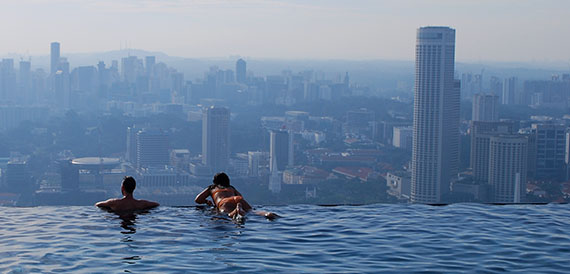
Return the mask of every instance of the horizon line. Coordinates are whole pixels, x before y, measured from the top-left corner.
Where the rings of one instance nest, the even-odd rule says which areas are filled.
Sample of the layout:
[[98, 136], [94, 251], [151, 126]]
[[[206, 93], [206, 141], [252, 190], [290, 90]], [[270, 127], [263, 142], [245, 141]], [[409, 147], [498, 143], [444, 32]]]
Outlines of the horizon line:
[[[136, 48], [123, 48], [114, 50], [79, 52], [68, 52], [65, 54], [61, 54], [61, 57], [71, 56], [86, 55], [107, 54], [115, 52], [119, 53], [131, 51], [138, 51], [147, 53], [163, 55], [169, 58], [201, 60], [225, 60], [235, 58], [235, 60], [239, 59], [250, 60], [275, 61], [315, 61], [319, 62], [328, 61], [353, 62], [372, 62], [376, 61], [397, 62], [415, 62], [414, 58], [406, 59], [403, 58], [397, 59], [377, 57], [361, 58], [323, 57], [294, 57], [286, 58], [282, 57], [252, 56], [244, 56], [237, 54], [230, 54], [226, 56], [191, 56], [171, 55], [163, 51], [159, 51]], [[570, 72], [570, 61], [564, 60], [507, 60], [463, 59], [456, 60], [455, 63], [477, 65], [530, 65], [551, 65], [560, 67], [565, 66]], [[0, 58], [12, 58], [29, 59], [33, 57], [49, 58], [50, 53], [42, 54], [25, 54], [13, 52], [0, 54]], [[155, 55], [144, 55], [139, 57], [150, 56], [157, 56]]]

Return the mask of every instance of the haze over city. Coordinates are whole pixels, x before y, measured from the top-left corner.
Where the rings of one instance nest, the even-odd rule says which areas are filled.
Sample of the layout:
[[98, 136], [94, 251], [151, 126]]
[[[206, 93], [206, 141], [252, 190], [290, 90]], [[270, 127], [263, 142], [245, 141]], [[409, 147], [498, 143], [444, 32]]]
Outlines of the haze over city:
[[419, 272], [442, 273], [570, 273], [570, 63], [570, 0], [65, 0], [0, 1], [0, 224], [0, 273], [207, 273], [412, 273]]
[[409, 30], [421, 25], [448, 25], [458, 29], [456, 59], [460, 62], [531, 62], [555, 64], [559, 66], [568, 64], [567, 50], [570, 46], [570, 18], [568, 14], [570, 2], [562, 0], [547, 0], [457, 1], [447, 0], [425, 1], [416, 0], [298, 1], [270, 1], [252, 0], [234, 1], [210, 0], [182, 1], [173, 0], [161, 1], [110, 1], [27, 0], [23, 1], [2, 1], [0, 16], [6, 24], [2, 24], [3, 42], [0, 46], [0, 55], [35, 56], [48, 54], [47, 44], [53, 41], [60, 41], [68, 53], [102, 52], [130, 48], [161, 52], [174, 56], [197, 58], [238, 55], [255, 58], [300, 59], [369, 59], [414, 60], [414, 35]]

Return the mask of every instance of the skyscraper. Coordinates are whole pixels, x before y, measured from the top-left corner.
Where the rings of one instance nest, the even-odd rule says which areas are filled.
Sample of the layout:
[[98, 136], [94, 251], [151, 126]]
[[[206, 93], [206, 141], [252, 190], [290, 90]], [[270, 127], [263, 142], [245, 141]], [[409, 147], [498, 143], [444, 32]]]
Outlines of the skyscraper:
[[504, 79], [503, 85], [502, 98], [502, 104], [505, 105], [513, 105], [515, 102], [515, 95], [517, 79], [516, 77], [509, 77], [511, 78]]
[[71, 76], [72, 83], [72, 90], [84, 92], [88, 94], [93, 94], [96, 92], [98, 85], [98, 75], [96, 67], [92, 66], [80, 66], [72, 70]]
[[393, 138], [392, 145], [399, 148], [409, 150], [412, 148], [413, 132], [413, 128], [408, 126], [402, 126], [400, 127], [394, 127], [393, 130]]
[[169, 149], [169, 139], [167, 134], [161, 130], [153, 129], [143, 129], [136, 134], [137, 158], [137, 167], [163, 167], [169, 164], [170, 160]]
[[274, 130], [270, 132], [270, 170], [272, 173], [275, 168], [279, 171], [284, 171], [289, 162], [291, 150], [289, 148], [291, 144], [289, 136], [290, 135], [287, 131], [281, 130]]
[[[279, 173], [278, 169], [274, 168], [271, 172], [271, 173], [268, 186], [270, 191], [275, 194], [280, 192], [281, 190], [281, 186], [282, 176], [280, 176], [280, 171]], [[271, 163], [272, 166], [277, 166], [277, 158], [272, 158]]]
[[473, 175], [476, 182], [487, 183], [489, 175], [489, 149], [491, 137], [508, 134], [512, 134], [515, 130], [514, 122], [510, 121], [493, 122], [479, 121], [472, 121], [470, 130], [471, 138], [470, 164], [473, 171]]
[[66, 80], [70, 80], [69, 79], [62, 71], [57, 71], [53, 76], [53, 78], [54, 98], [56, 102], [59, 102], [59, 107], [64, 108], [68, 108], [69, 106], [69, 93], [67, 93], [65, 88], [66, 86]]
[[419, 203], [438, 203], [442, 201], [442, 196], [449, 192], [450, 182], [458, 170], [459, 130], [459, 107], [460, 101], [459, 84], [454, 78], [455, 30], [448, 27], [423, 27], [417, 30], [416, 49], [413, 127], [412, 179], [411, 201]]
[[154, 75], [154, 68], [156, 64], [156, 57], [154, 56], [146, 56], [145, 59], [145, 72], [146, 76], [150, 76], [149, 77]]
[[137, 157], [137, 133], [141, 130], [135, 126], [130, 126], [132, 127], [127, 127], [127, 137], [126, 148], [127, 146], [126, 160], [131, 163], [135, 165], [136, 165]]
[[137, 78], [142, 72], [144, 68], [143, 65], [142, 60], [139, 59], [135, 56], [130, 56], [121, 59], [121, 73], [122, 79], [126, 82], [130, 84], [132, 84], [136, 82]]
[[14, 60], [10, 58], [5, 58], [1, 60], [0, 67], [0, 99], [14, 99], [16, 96], [16, 90], [17, 86], [16, 75], [14, 68]]
[[473, 96], [472, 121], [499, 121], [498, 112], [498, 101], [499, 97], [492, 94], [478, 93]]
[[246, 82], [246, 63], [243, 59], [239, 59], [236, 63], [236, 81], [239, 83], [245, 84]]
[[502, 203], [517, 203], [524, 199], [523, 195], [526, 191], [527, 157], [527, 141], [526, 137], [518, 135], [504, 135], [500, 136], [491, 137], [489, 149], [490, 154], [489, 161], [489, 183], [492, 187], [493, 195], [493, 202]]
[[18, 82], [19, 92], [19, 101], [27, 104], [35, 101], [36, 97], [31, 94], [32, 75], [31, 70], [31, 61], [20, 61], [19, 66]]
[[52, 42], [51, 44], [50, 65], [50, 74], [53, 75], [57, 72], [60, 59], [60, 43], [56, 42]]
[[461, 97], [462, 99], [466, 99], [471, 97], [478, 93], [482, 92], [483, 79], [482, 74], [463, 73], [461, 77]]
[[535, 165], [536, 172], [535, 177], [539, 179], [550, 179], [563, 180], [565, 171], [565, 158], [566, 136], [567, 127], [562, 124], [551, 124], [544, 123], [540, 124], [532, 124], [532, 134], [535, 135], [536, 145], [535, 149], [536, 153], [536, 167]]
[[228, 166], [230, 150], [229, 147], [229, 127], [230, 113], [229, 108], [212, 106], [203, 110], [202, 139], [202, 160], [203, 164], [209, 167], [214, 172], [220, 172], [225, 170]]
[[259, 171], [259, 167], [262, 155], [263, 155], [262, 152], [258, 151], [249, 151], [248, 154], [248, 175], [252, 177], [258, 177], [260, 173]]

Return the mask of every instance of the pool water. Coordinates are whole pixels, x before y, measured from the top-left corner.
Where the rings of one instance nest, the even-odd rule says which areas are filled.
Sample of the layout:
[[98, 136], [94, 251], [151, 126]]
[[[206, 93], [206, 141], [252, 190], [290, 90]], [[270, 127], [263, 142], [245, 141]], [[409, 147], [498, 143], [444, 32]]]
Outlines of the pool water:
[[570, 273], [570, 204], [496, 206], [471, 204], [457, 204], [445, 206], [375, 204], [364, 206], [343, 206], [327, 207], [307, 205], [264, 207], [284, 217], [271, 222], [260, 216], [249, 216], [243, 225], [236, 223], [207, 209], [192, 207], [161, 207], [142, 214], [120, 217], [93, 207], [43, 207], [21, 208], [0, 207], [0, 272], [16, 273], [85, 272], [93, 273], [146, 272], [158, 273], [171, 272], [278, 272], [295, 273], [372, 272], [497, 272]]

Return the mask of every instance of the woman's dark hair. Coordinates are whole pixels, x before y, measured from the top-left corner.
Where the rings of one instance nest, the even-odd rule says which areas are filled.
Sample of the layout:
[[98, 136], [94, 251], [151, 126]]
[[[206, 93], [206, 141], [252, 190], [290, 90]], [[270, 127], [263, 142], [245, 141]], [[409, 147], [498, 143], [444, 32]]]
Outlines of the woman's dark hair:
[[227, 174], [226, 174], [222, 172], [215, 174], [213, 180], [213, 184], [216, 186], [230, 187], [230, 180]]

